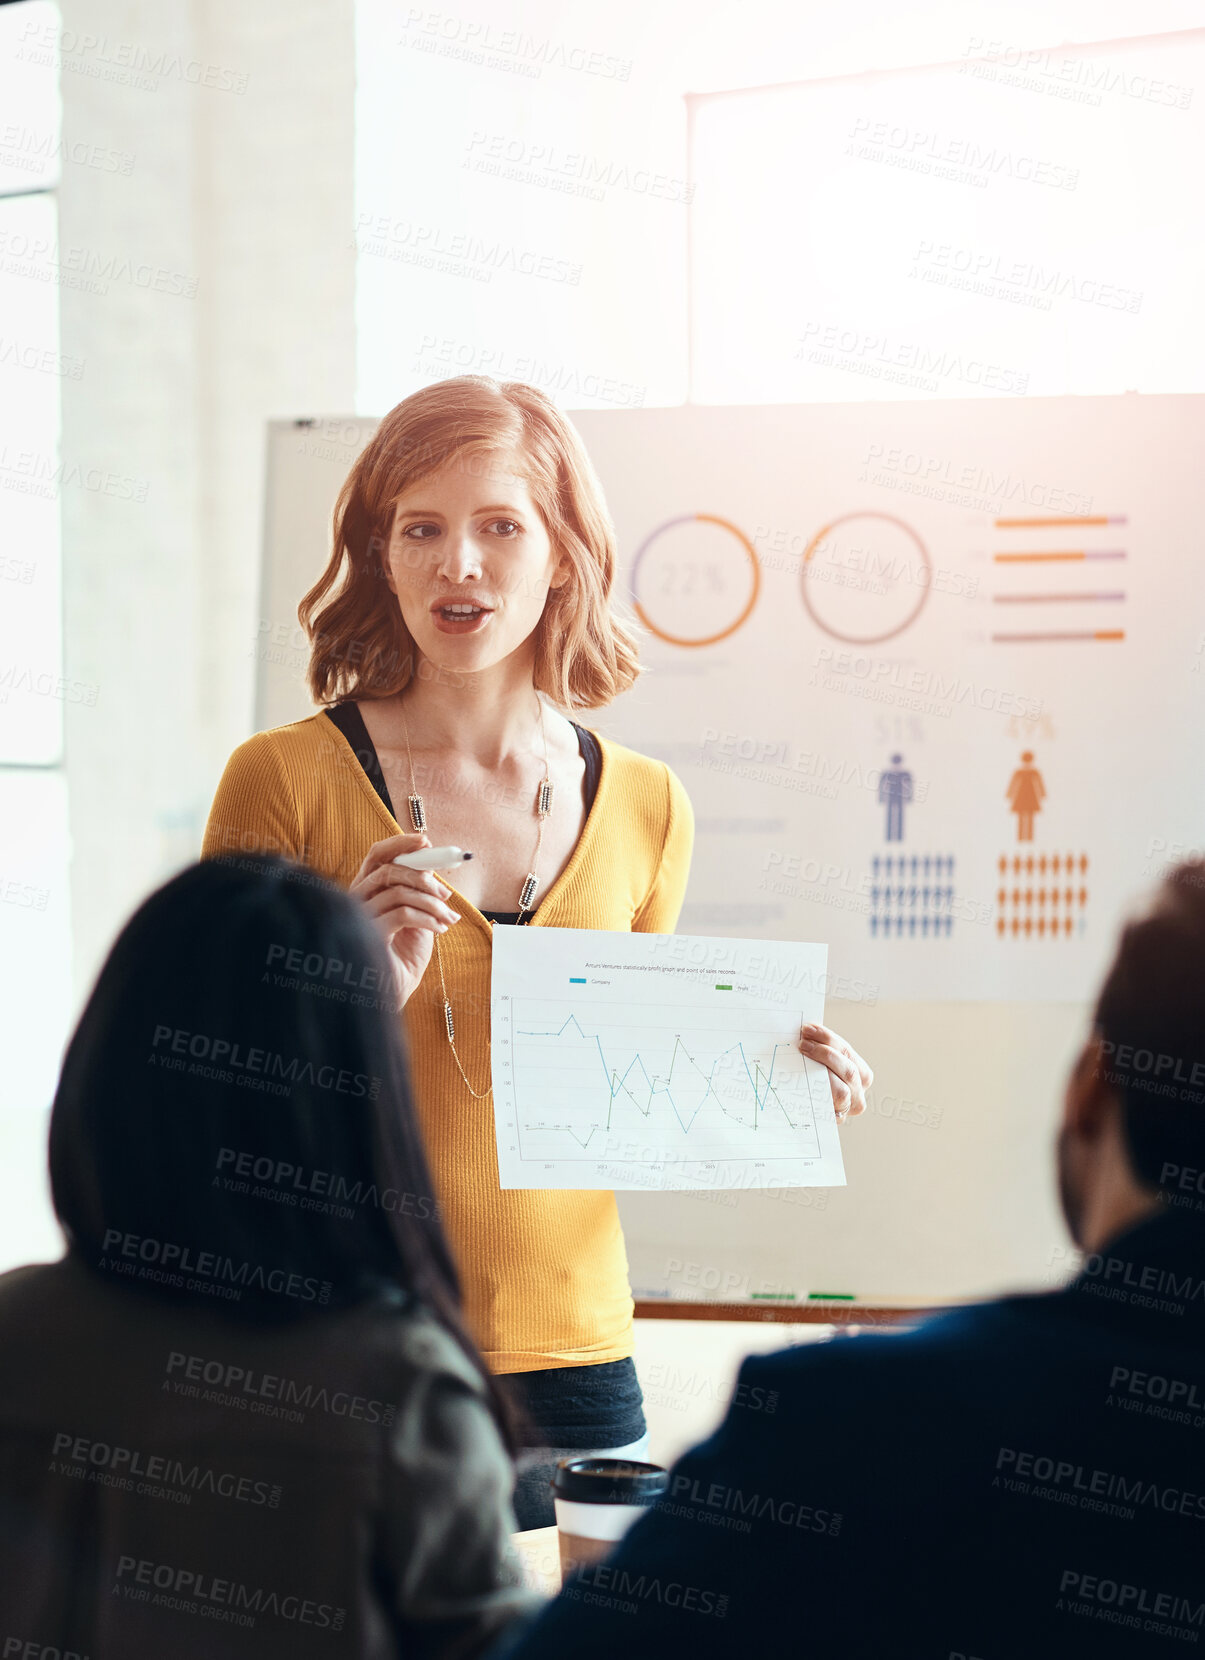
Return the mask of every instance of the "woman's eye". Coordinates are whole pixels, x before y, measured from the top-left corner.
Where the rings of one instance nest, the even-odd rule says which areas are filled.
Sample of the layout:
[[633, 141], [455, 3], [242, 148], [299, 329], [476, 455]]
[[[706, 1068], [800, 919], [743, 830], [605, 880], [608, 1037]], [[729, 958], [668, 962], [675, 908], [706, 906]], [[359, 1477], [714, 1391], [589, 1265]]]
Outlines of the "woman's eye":
[[500, 519], [492, 522], [491, 528], [504, 537], [518, 533], [521, 527], [514, 521], [507, 519]]
[[438, 534], [438, 527], [432, 524], [423, 524], [419, 523], [406, 528], [402, 533], [404, 538], [420, 540], [431, 539], [427, 537], [416, 533], [430, 531], [434, 534]]

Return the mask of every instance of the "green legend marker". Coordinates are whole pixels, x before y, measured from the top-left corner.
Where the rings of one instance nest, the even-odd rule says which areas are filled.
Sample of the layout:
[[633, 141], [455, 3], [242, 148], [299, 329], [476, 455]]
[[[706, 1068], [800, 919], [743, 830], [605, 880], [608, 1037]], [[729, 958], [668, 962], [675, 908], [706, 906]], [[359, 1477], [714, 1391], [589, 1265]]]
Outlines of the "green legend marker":
[[833, 1301], [837, 1300], [850, 1301], [856, 1301], [856, 1294], [808, 1292], [808, 1296], [809, 1300], [818, 1300]]
[[725, 991], [733, 989], [733, 986], [729, 984], [716, 984], [714, 989]]
[[796, 1294], [792, 1291], [790, 1292], [772, 1293], [757, 1292], [751, 1293], [751, 1299], [756, 1300], [795, 1300]]

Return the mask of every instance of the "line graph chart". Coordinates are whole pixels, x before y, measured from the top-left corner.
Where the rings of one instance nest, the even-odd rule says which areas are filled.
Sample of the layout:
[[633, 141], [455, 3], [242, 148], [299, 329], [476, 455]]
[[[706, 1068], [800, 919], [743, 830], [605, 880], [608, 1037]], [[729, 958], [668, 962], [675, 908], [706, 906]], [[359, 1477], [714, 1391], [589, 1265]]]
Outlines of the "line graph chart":
[[[604, 946], [582, 948], [599, 937], [572, 930], [538, 929], [519, 944], [509, 930], [504, 943], [495, 935], [493, 1057], [500, 1174], [503, 1187], [708, 1187], [724, 1185], [822, 1185], [844, 1181], [826, 1072], [803, 1057], [796, 1044], [800, 1022], [821, 1015], [824, 993], [767, 986], [764, 971], [768, 951], [779, 963], [781, 979], [814, 978], [816, 947], [757, 942], [761, 974], [658, 960], [670, 936], [607, 935]], [[742, 941], [696, 942], [730, 951]]]
[[[667, 1135], [665, 1157], [671, 1158], [674, 1125], [681, 1135], [680, 1161], [725, 1156], [732, 1151], [715, 1114], [734, 1128], [758, 1134], [761, 1154], [820, 1156], [806, 1072], [789, 1064], [794, 1044], [772, 1041], [768, 1063], [763, 1054], [770, 1034], [764, 1028], [717, 1049], [711, 1029], [675, 1030], [671, 1039], [655, 1019], [639, 1022], [586, 1020], [584, 1026], [572, 1011], [555, 1027], [530, 1023], [558, 1018], [548, 1000], [515, 999], [510, 1003], [517, 1090], [528, 1105], [518, 1132], [534, 1157], [568, 1147], [552, 1138], [564, 1135], [585, 1153], [596, 1142], [616, 1131], [640, 1131], [642, 1122]], [[671, 1021], [683, 1011], [669, 1005]]]

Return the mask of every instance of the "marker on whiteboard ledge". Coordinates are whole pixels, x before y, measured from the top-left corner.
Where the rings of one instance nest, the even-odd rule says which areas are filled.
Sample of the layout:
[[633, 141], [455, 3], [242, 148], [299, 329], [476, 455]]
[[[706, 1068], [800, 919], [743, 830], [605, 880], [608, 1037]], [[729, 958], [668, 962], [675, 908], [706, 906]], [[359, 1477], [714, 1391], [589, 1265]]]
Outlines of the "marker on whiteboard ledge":
[[419, 871], [432, 871], [454, 868], [473, 858], [472, 854], [454, 846], [446, 846], [435, 848], [425, 848], [409, 854], [399, 855], [392, 860], [392, 864]]

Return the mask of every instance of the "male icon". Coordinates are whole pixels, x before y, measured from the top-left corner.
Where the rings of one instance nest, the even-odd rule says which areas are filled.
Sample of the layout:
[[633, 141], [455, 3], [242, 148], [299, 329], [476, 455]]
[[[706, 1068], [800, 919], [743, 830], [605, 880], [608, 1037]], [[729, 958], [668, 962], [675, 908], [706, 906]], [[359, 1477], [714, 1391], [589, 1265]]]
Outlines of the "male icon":
[[910, 771], [900, 769], [903, 757], [895, 753], [891, 758], [891, 770], [883, 770], [880, 775], [877, 799], [880, 804], [887, 803], [886, 838], [888, 842], [903, 840], [903, 812], [904, 804], [913, 800], [913, 778]]
[[1021, 754], [1022, 765], [1014, 772], [1006, 792], [1012, 811], [1018, 815], [1018, 841], [1033, 841], [1033, 816], [1040, 810], [1046, 791], [1040, 772], [1032, 765], [1034, 757], [1032, 752], [1026, 751]]

